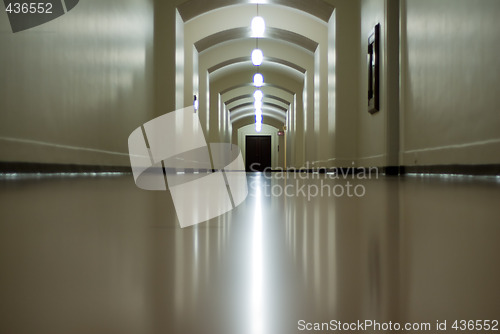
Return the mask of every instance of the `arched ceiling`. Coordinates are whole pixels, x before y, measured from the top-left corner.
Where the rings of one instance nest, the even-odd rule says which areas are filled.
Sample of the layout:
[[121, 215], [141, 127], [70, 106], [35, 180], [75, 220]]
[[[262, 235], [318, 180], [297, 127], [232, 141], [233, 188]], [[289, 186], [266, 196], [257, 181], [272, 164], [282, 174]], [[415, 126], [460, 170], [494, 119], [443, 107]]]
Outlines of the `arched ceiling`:
[[[178, 11], [186, 26], [187, 37], [185, 38], [186, 52], [192, 52], [190, 48], [194, 47], [199, 57], [198, 62], [201, 72], [194, 74], [207, 79], [209, 91], [213, 99], [217, 93], [234, 124], [245, 124], [250, 120], [255, 121], [253, 102], [253, 93], [256, 89], [252, 83], [253, 74], [257, 72], [264, 74], [265, 84], [261, 89], [265, 96], [262, 109], [265, 123], [270, 121], [284, 124], [295, 95], [303, 93], [307, 73], [314, 73], [315, 54], [321, 41], [325, 40], [327, 32], [326, 26], [335, 8], [321, 0], [190, 0], [178, 6]], [[251, 37], [250, 23], [252, 15], [248, 5], [262, 3], [259, 7], [267, 11], [271, 24], [267, 26], [263, 38], [256, 39]], [[265, 55], [263, 66], [255, 67], [251, 64], [250, 53], [258, 42]], [[303, 27], [295, 24], [298, 20], [303, 23]], [[279, 10], [276, 6], [283, 6]], [[237, 19], [241, 16], [246, 18]]]
[[185, 2], [178, 7], [179, 12], [184, 22], [186, 22], [204, 13], [224, 7], [242, 4], [272, 4], [285, 6], [296, 9], [313, 16], [327, 23], [333, 12], [334, 7], [321, 0], [250, 0], [191, 0]]
[[[269, 102], [265, 102], [262, 104], [264, 104], [263, 108], [267, 107], [268, 108], [275, 110], [281, 111], [284, 114], [286, 114], [287, 110], [287, 108], [285, 108], [277, 104], [276, 104]], [[229, 111], [231, 112], [240, 110], [246, 108], [253, 108], [254, 104], [253, 102], [247, 102], [239, 105], [237, 106], [239, 107], [230, 108]]]
[[[251, 117], [246, 117], [246, 118], [238, 120], [238, 121], [233, 123], [233, 126], [239, 129], [249, 125], [254, 126], [255, 120]], [[283, 124], [275, 119], [269, 118], [265, 120], [265, 124], [269, 125], [279, 130], [283, 129]]]
[[[255, 68], [255, 71], [261, 73], [270, 70], [288, 72], [288, 74], [294, 76], [298, 80], [303, 80], [303, 77], [306, 72], [304, 68], [282, 59], [278, 59], [273, 57], [264, 57], [263, 64], [259, 68]], [[228, 71], [232, 72], [241, 70], [245, 68], [253, 68], [250, 57], [243, 57], [232, 59], [216, 65], [208, 69], [208, 73], [216, 80], [216, 78], [226, 75]]]
[[[242, 102], [235, 100], [238, 96], [250, 96], [253, 101], [253, 94], [254, 90], [253, 90], [248, 86], [245, 87], [242, 87], [226, 92], [222, 97], [225, 104], [228, 105], [229, 103], [225, 101], [232, 101], [232, 108]], [[287, 101], [283, 104], [289, 105], [293, 99], [293, 95], [290, 94], [284, 91], [274, 87], [266, 87], [266, 91], [264, 96], [264, 100], [269, 99], [276, 101], [278, 99], [283, 101]]]
[[[248, 103], [253, 103], [254, 99], [252, 94], [248, 94], [244, 95], [240, 95], [230, 99], [226, 100], [225, 103], [226, 107], [230, 110], [234, 109], [240, 105], [244, 105]], [[286, 111], [290, 108], [290, 102], [286, 100], [276, 96], [267, 94], [264, 98], [264, 103], [268, 103], [276, 106]]]
[[[251, 117], [255, 123], [255, 111], [253, 106], [254, 100], [253, 94], [256, 88], [250, 84], [238, 87], [233, 87], [225, 91], [221, 97], [230, 115], [233, 125], [242, 118]], [[281, 128], [292, 105], [294, 93], [287, 89], [283, 89], [279, 87], [269, 85], [260, 88], [264, 93], [262, 112], [264, 117], [264, 124], [269, 118], [273, 118], [281, 123]]]
[[313, 70], [314, 61], [313, 54], [302, 48], [280, 41], [265, 39], [260, 40], [259, 46], [265, 51], [263, 64], [258, 68], [253, 66], [251, 62], [250, 54], [255, 45], [255, 39], [247, 39], [236, 40], [226, 43], [217, 45], [199, 54], [200, 71], [208, 71], [211, 78], [217, 78], [239, 70], [252, 68], [261, 72], [270, 70], [280, 72], [286, 72], [290, 75], [295, 77], [297, 81], [303, 81], [305, 72]]
[[[237, 121], [239, 117], [252, 116], [255, 114], [253, 92], [257, 89], [251, 84], [245, 84], [247, 85], [242, 85], [231, 87], [222, 92], [221, 97], [230, 115], [231, 122]], [[265, 86], [260, 88], [264, 92], [264, 96], [262, 110], [264, 117], [269, 116], [277, 119], [284, 123], [286, 119], [286, 117], [291, 101], [268, 94]], [[244, 88], [246, 94], [241, 95], [228, 99], [224, 95], [234, 90]], [[293, 96], [294, 93], [283, 87], [274, 86], [275, 90], [280, 90], [285, 93], [284, 96]]]
[[[228, 92], [235, 89], [239, 88], [248, 87], [252, 92], [256, 90], [257, 88], [250, 82], [246, 83], [244, 83], [232, 86], [230, 86], [220, 91], [220, 94], [223, 95]], [[292, 95], [296, 92], [287, 88], [288, 87], [272, 84], [265, 84], [265, 85], [259, 88], [260, 89], [264, 91], [266, 86], [267, 87], [273, 87], [288, 93]]]
[[[246, 38], [251, 38], [251, 31], [250, 27], [239, 27], [221, 31], [206, 37], [198, 41], [194, 44], [196, 48], [200, 53], [215, 45], [234, 40]], [[278, 28], [268, 27], [265, 32], [263, 38], [278, 40], [290, 43], [299, 46], [312, 53], [314, 53], [319, 43], [307, 37], [297, 33]], [[255, 41], [255, 37], [251, 40]]]
[[[241, 127], [248, 125], [255, 124], [255, 116], [251, 115], [249, 115], [240, 118], [232, 123], [234, 127], [239, 129]], [[276, 118], [272, 117], [264, 117], [264, 119], [263, 123], [266, 124], [270, 125], [276, 128], [281, 129], [283, 128], [283, 122], [280, 120]]]
[[[234, 111], [230, 112], [231, 122], [233, 123], [243, 118], [248, 117], [253, 117], [255, 123], [255, 116], [253, 106], [250, 107], [241, 107]], [[262, 106], [263, 117], [265, 118], [267, 117], [276, 119], [283, 124], [286, 118], [286, 113], [282, 112], [281, 110], [275, 109], [266, 105]]]

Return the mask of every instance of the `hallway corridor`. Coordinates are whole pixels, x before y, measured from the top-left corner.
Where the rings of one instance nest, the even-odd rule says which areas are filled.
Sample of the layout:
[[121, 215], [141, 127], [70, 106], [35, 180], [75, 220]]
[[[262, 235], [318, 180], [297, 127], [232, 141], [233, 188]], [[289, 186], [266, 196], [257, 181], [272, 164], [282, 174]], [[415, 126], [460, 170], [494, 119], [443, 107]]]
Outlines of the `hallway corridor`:
[[0, 334], [322, 334], [363, 333], [496, 334], [500, 329], [500, 0], [157, 0], [4, 0], [0, 7]]
[[[247, 200], [233, 211], [204, 223], [183, 229], [178, 226], [172, 202], [167, 193], [140, 191], [130, 175], [44, 176], [3, 175], [0, 184], [0, 333], [76, 334], [81, 333], [220, 333], [277, 334], [300, 333], [307, 323], [338, 321], [351, 322], [370, 320], [397, 323], [430, 323], [434, 332], [437, 321], [447, 320], [448, 332], [457, 333], [451, 327], [454, 320], [500, 319], [500, 268], [500, 208], [498, 204], [500, 182], [497, 177], [423, 176], [414, 175], [398, 178], [380, 176], [371, 180], [333, 179], [332, 175], [302, 174], [270, 174], [248, 173], [249, 193]], [[364, 189], [364, 196], [312, 196], [309, 201], [298, 189], [311, 189], [315, 186], [347, 186], [348, 182]], [[279, 189], [288, 189], [289, 196], [279, 195]]]

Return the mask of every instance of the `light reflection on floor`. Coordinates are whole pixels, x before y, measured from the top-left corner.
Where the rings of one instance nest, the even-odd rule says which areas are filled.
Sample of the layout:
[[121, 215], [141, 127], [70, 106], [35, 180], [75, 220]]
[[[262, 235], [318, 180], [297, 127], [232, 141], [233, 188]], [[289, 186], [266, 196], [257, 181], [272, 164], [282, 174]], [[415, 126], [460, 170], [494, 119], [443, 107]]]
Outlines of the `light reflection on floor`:
[[[235, 333], [264, 334], [299, 333], [298, 320], [313, 322], [371, 320], [399, 322], [431, 322], [460, 319], [500, 319], [500, 267], [500, 186], [496, 178], [471, 178], [414, 176], [373, 180], [332, 180], [323, 174], [303, 179], [293, 175], [286, 179], [251, 173], [248, 178], [250, 195], [242, 205], [228, 214], [190, 228], [179, 229], [168, 193], [143, 191], [136, 188], [131, 176], [56, 178], [3, 178], [0, 182], [0, 333]], [[314, 196], [309, 200], [297, 191], [301, 186], [347, 186], [347, 182], [362, 186], [366, 191], [363, 197]], [[298, 196], [265, 196], [274, 190], [286, 189]]]
[[[254, 205], [252, 238], [251, 261], [252, 265], [250, 283], [251, 283], [250, 298], [252, 302], [251, 307], [251, 334], [263, 334], [265, 326], [263, 316], [265, 313], [265, 306], [263, 292], [264, 263], [263, 244], [263, 223], [262, 200], [262, 192], [260, 188], [255, 188]], [[254, 176], [256, 181], [262, 178], [261, 173]]]

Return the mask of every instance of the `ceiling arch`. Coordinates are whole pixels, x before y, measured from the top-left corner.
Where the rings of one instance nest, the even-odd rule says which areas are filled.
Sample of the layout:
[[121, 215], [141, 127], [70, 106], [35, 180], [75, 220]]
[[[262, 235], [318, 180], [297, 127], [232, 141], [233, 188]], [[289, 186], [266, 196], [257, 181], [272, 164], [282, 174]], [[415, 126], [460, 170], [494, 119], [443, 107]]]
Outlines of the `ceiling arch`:
[[[239, 100], [235, 105], [230, 108], [227, 108], [231, 117], [231, 122], [237, 121], [240, 117], [251, 116], [255, 116], [255, 112], [254, 103], [252, 99], [245, 99], [243, 100]], [[280, 121], [285, 122], [287, 115], [288, 109], [278, 104], [270, 102], [268, 99], [265, 101], [263, 101], [262, 110], [263, 116], [272, 116]]]
[[[225, 103], [227, 109], [230, 111], [236, 110], [237, 108], [244, 107], [250, 105], [254, 105], [254, 100], [253, 96], [249, 97], [242, 98], [237, 100], [233, 100], [232, 103]], [[285, 104], [267, 97], [263, 99], [262, 103], [269, 106], [274, 107], [281, 110], [286, 113], [289, 109], [291, 105], [287, 103]]]
[[[256, 120], [251, 117], [247, 117], [241, 119], [234, 123], [233, 122], [233, 127], [237, 129], [250, 125], [255, 126], [255, 121]], [[268, 118], [267, 120], [266, 118], [265, 124], [269, 125], [279, 130], [283, 129], [283, 123], [277, 120], [272, 118]], [[232, 133], [237, 139], [238, 133], [238, 131], [236, 131]]]
[[[226, 101], [225, 100], [226, 105], [229, 105], [234, 102], [239, 100], [251, 98], [253, 99], [253, 95], [251, 94], [246, 94], [244, 95], [240, 95], [232, 98]], [[277, 96], [271, 95], [266, 95], [266, 98], [272, 99], [282, 103], [283, 104], [289, 106], [290, 104], [290, 102]]]
[[[204, 112], [208, 113], [218, 109], [219, 119], [225, 119], [231, 114], [231, 123], [246, 117], [255, 120], [255, 110], [253, 106], [252, 95], [255, 89], [251, 79], [257, 70], [265, 76], [265, 85], [261, 88], [267, 96], [270, 92], [280, 91], [271, 95], [279, 97], [282, 101], [271, 102], [269, 98], [265, 99], [263, 108], [264, 122], [271, 117], [281, 123], [286, 122], [287, 112], [294, 101], [297, 94], [303, 94], [306, 80], [311, 81], [315, 66], [315, 55], [318, 50], [318, 44], [323, 42], [327, 33], [327, 25], [304, 12], [290, 6], [286, 8], [266, 4], [263, 14], [269, 24], [265, 38], [258, 39], [258, 46], [264, 50], [265, 56], [264, 64], [257, 69], [251, 64], [250, 53], [255, 48], [257, 40], [251, 37], [249, 26], [253, 14], [249, 2], [236, 2], [234, 7], [221, 6], [219, 10], [207, 11], [186, 21], [184, 16], [184, 37], [185, 53], [189, 59], [193, 56], [194, 62], [187, 61], [188, 68], [192, 68], [195, 79], [199, 86], [194, 86], [195, 94], [198, 89], [202, 96], [207, 96]], [[235, 91], [240, 92], [238, 96], [243, 95], [248, 97], [238, 99], [229, 94]], [[299, 21], [304, 22], [305, 30], [293, 23]], [[311, 2], [298, 0], [307, 7]], [[190, 82], [188, 70], [186, 80]], [[232, 100], [230, 105], [225, 101]], [[270, 80], [274, 76], [279, 79]]]
[[[232, 124], [244, 118], [249, 117], [253, 118], [254, 123], [255, 121], [255, 114], [252, 108], [248, 108], [248, 110], [243, 110], [235, 111], [230, 114]], [[263, 108], [262, 110], [264, 121], [266, 120], [266, 117], [275, 119], [279, 122], [284, 123], [286, 120], [286, 115], [284, 115], [280, 112], [274, 110], [270, 108]]]
[[[253, 96], [254, 90], [247, 87], [243, 88], [238, 88], [234, 90], [228, 92], [221, 96], [222, 101], [225, 103], [227, 108], [235, 108], [240, 104], [254, 100]], [[290, 107], [294, 100], [294, 95], [288, 93], [273, 87], [268, 87], [265, 92], [264, 97], [264, 102], [276, 101], [275, 103], [283, 103], [283, 107]]]
[[[245, 64], [251, 65], [251, 56], [246, 56], [244, 57], [239, 57], [230, 59], [217, 64], [212, 66], [213, 67], [208, 68], [208, 73], [210, 74], [231, 65], [242, 63], [247, 63]], [[302, 74], [306, 74], [306, 69], [301, 66], [291, 62], [284, 59], [273, 57], [264, 57], [264, 63], [269, 64], [279, 64], [292, 69]]]
[[[250, 36], [249, 28], [251, 20], [256, 14], [254, 5], [247, 3], [243, 3], [236, 6], [228, 6], [222, 7], [216, 10], [206, 12], [188, 21], [183, 21], [184, 25], [183, 33], [185, 45], [196, 45], [198, 50], [205, 50], [211, 46], [238, 39], [245, 38]], [[262, 7], [261, 14], [266, 20], [266, 31], [270, 32], [267, 40], [274, 36], [274, 40], [279, 40], [284, 39], [289, 41], [294, 44], [298, 43], [315, 52], [318, 43], [323, 42], [328, 30], [328, 25], [324, 22], [310, 15], [303, 11], [296, 10], [288, 6], [277, 6], [267, 3]], [[297, 25], [296, 22], [301, 22], [301, 25]]]
[[231, 75], [234, 73], [247, 71], [249, 76], [248, 79], [249, 82], [253, 83], [253, 75], [256, 73], [261, 73], [266, 77], [267, 73], [281, 73], [285, 74], [289, 77], [295, 81], [299, 82], [303, 82], [305, 73], [302, 73], [290, 67], [265, 59], [264, 58], [264, 63], [258, 67], [253, 66], [252, 61], [233, 63], [220, 68], [216, 71], [209, 73], [210, 80], [215, 81], [220, 80], [220, 78], [226, 77]]
[[[246, 115], [254, 115], [255, 111], [253, 99], [253, 93], [256, 87], [248, 86], [253, 88], [248, 91], [249, 94], [243, 94], [245, 97], [238, 99], [233, 98], [229, 101], [231, 101], [230, 107], [223, 96], [222, 100], [225, 104], [227, 109], [231, 116], [231, 121], [234, 122], [236, 116], [241, 114]], [[286, 102], [285, 106], [278, 104], [281, 102], [278, 100], [274, 100], [273, 103], [271, 98], [267, 97], [268, 94], [263, 89], [264, 93], [263, 105], [262, 107], [263, 115], [265, 116], [269, 113], [274, 114], [277, 118], [279, 120], [284, 122], [291, 102], [285, 100]]]
[[[217, 33], [210, 35], [194, 43], [195, 46], [198, 52], [203, 52], [210, 48], [219, 44], [239, 39], [251, 38], [251, 31], [250, 27], [238, 27], [217, 32]], [[317, 48], [318, 44], [317, 42], [307, 37], [297, 33], [279, 28], [268, 27], [263, 38], [278, 40], [296, 45], [312, 53], [314, 53]], [[254, 42], [255, 38], [253, 38]]]
[[[219, 92], [222, 96], [223, 95], [232, 90], [245, 87], [249, 87], [253, 90], [256, 90], [255, 86], [251, 83], [241, 83], [243, 84], [239, 84], [228, 87], [224, 89]], [[264, 87], [273, 87], [293, 95], [296, 93], [286, 87], [280, 85], [267, 83]]]
[[247, 69], [252, 69], [258, 72], [272, 70], [270, 71], [286, 73], [297, 81], [303, 81], [307, 72], [312, 72], [314, 67], [314, 56], [305, 50], [295, 46], [277, 41], [263, 40], [259, 45], [264, 51], [265, 57], [262, 65], [258, 67], [253, 66], [250, 55], [252, 50], [255, 46], [253, 40], [248, 39], [235, 41], [219, 45], [199, 55], [198, 61], [199, 65], [199, 73], [203, 81], [207, 73], [210, 77], [210, 80], [217, 80], [222, 77], [228, 75], [232, 75], [237, 72]]
[[[314, 64], [314, 55], [306, 50], [295, 45], [277, 40], [263, 39], [259, 41], [259, 48], [263, 50], [264, 54], [263, 66], [268, 62], [279, 64], [286, 66], [302, 74], [308, 71], [312, 71]], [[227, 43], [220, 44], [198, 55], [200, 63], [203, 64], [210, 73], [214, 72], [228, 65], [247, 61], [251, 64], [251, 51], [256, 47], [255, 39], [248, 39], [233, 40]]]
[[[276, 104], [268, 102], [263, 102], [263, 108], [270, 108], [281, 111], [281, 112], [285, 114], [288, 110], [288, 109]], [[240, 111], [238, 110], [249, 108], [249, 106], [252, 110], [254, 106], [254, 102], [244, 102], [246, 103], [242, 103], [237, 106], [230, 109], [228, 110], [231, 112], [236, 111]]]
[[[213, 0], [209, 1], [203, 0], [190, 0], [181, 4], [178, 8], [179, 13], [184, 21], [186, 22], [200, 15], [223, 7], [253, 3], [255, 4], [264, 2], [264, 1], [254, 0]], [[333, 6], [321, 0], [264, 0], [266, 4], [271, 4], [289, 7], [304, 12], [321, 20], [327, 23], [334, 10]]]

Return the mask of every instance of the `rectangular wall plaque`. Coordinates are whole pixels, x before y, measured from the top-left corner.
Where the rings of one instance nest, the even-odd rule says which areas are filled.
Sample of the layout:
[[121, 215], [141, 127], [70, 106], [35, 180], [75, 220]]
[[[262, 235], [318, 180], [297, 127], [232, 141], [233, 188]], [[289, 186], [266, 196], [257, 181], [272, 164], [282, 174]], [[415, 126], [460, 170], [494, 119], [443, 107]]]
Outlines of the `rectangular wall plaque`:
[[373, 29], [368, 39], [368, 54], [367, 58], [368, 76], [368, 110], [372, 115], [380, 110], [380, 24], [377, 24]]

